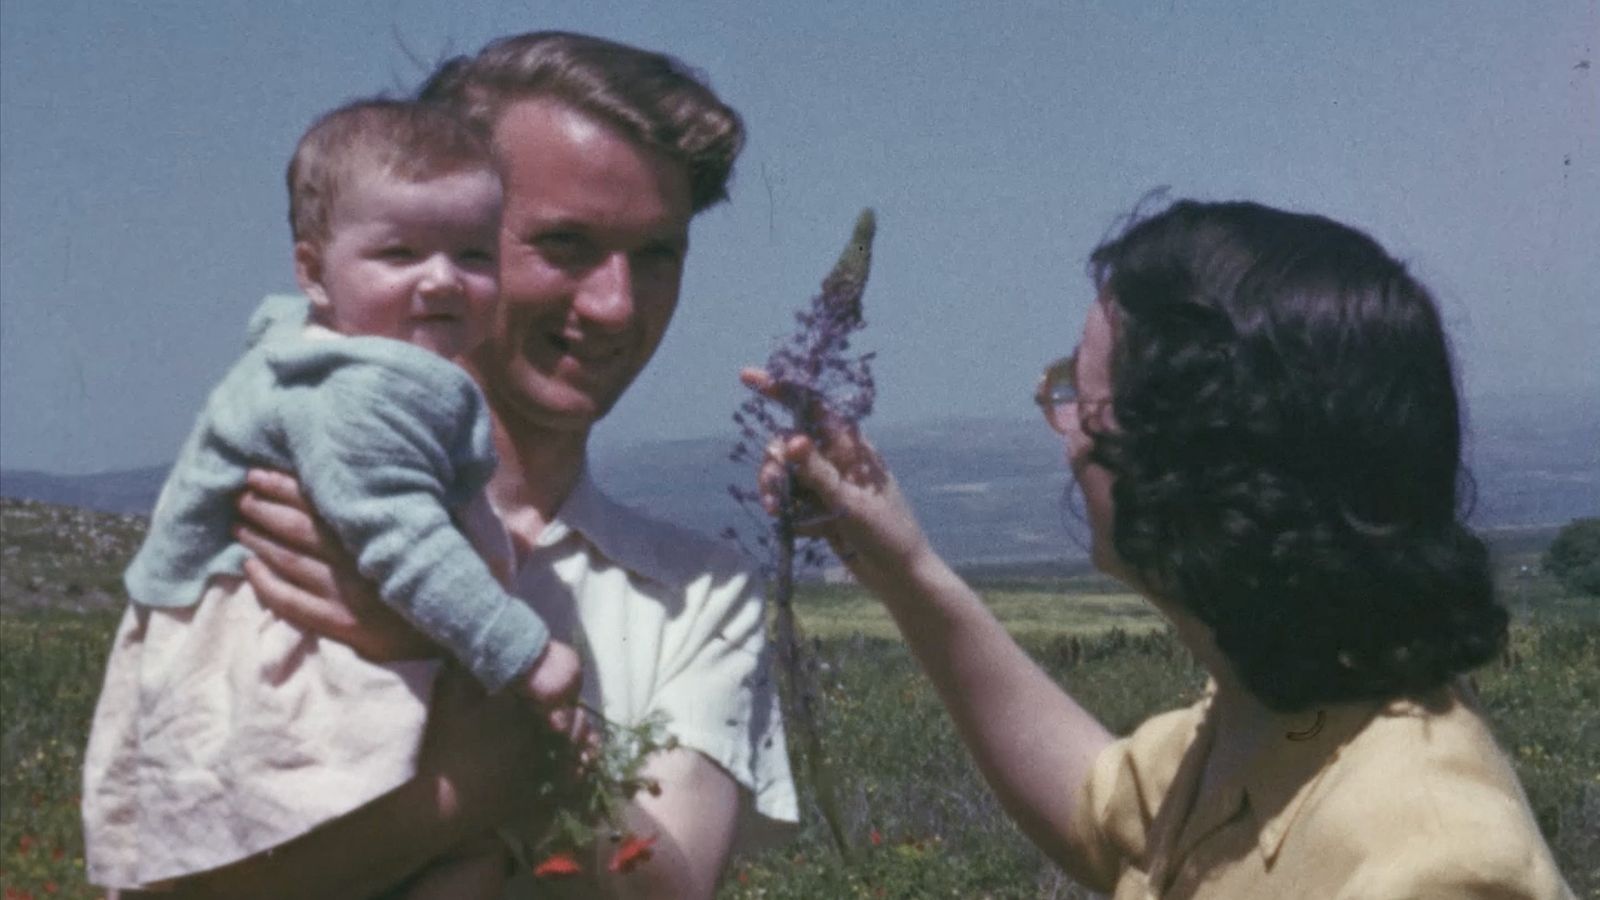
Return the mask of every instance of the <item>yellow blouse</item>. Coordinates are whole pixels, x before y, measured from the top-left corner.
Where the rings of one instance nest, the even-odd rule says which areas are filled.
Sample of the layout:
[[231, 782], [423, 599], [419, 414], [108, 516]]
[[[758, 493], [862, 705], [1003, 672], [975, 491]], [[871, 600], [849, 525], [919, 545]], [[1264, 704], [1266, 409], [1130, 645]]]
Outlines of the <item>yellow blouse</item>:
[[1366, 900], [1413, 898], [1571, 898], [1512, 769], [1463, 685], [1416, 700], [1343, 704], [1284, 719], [1284, 734], [1240, 768], [1241, 774], [1196, 796], [1213, 738], [1209, 696], [1192, 706], [1154, 717], [1100, 754], [1076, 804], [1069, 849], [1075, 873], [1116, 900], [1155, 898], [1344, 898]]

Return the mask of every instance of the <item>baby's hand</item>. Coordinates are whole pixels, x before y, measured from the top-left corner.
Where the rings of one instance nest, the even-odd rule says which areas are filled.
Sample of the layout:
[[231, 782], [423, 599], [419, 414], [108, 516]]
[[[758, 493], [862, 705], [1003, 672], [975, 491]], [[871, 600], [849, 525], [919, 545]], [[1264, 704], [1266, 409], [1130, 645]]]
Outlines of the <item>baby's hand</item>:
[[566, 736], [585, 758], [597, 748], [598, 735], [578, 705], [582, 680], [580, 656], [571, 645], [551, 639], [544, 652], [514, 686], [515, 692], [529, 700], [552, 731]]
[[543, 713], [552, 713], [558, 710], [571, 710], [578, 702], [582, 680], [580, 657], [573, 647], [565, 643], [552, 639], [536, 662], [515, 684], [514, 689]]

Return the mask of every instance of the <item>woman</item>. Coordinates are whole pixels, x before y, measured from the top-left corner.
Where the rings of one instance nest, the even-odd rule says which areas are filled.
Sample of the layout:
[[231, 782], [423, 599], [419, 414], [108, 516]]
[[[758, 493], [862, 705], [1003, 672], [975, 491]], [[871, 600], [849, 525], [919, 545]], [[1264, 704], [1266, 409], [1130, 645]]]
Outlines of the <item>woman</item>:
[[[774, 444], [759, 478], [765, 500], [776, 504], [788, 475], [838, 515], [817, 529], [891, 612], [998, 798], [1029, 836], [1079, 881], [1118, 897], [1569, 897], [1517, 782], [1461, 675], [1495, 656], [1504, 643], [1507, 614], [1493, 599], [1485, 546], [1459, 522], [1460, 434], [1456, 388], [1437, 310], [1427, 291], [1368, 236], [1327, 219], [1242, 203], [1181, 203], [1129, 227], [1090, 257], [1098, 293], [1076, 354], [1048, 368], [1037, 397], [1084, 493], [1094, 563], [1150, 598], [1212, 678], [1206, 697], [1191, 707], [1156, 716], [1118, 741], [1022, 653], [977, 597], [932, 550], [876, 453], [850, 429], [832, 428], [824, 448], [799, 435]], [[745, 371], [752, 388], [774, 390], [764, 372]]]

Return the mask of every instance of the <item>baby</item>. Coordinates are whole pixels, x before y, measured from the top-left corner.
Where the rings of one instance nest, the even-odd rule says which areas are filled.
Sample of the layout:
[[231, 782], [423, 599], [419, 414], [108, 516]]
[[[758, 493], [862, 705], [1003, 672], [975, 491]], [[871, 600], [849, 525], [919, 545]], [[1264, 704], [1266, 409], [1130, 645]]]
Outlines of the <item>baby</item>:
[[[301, 140], [288, 170], [296, 274], [311, 306], [300, 298], [270, 297], [250, 322], [250, 348], [211, 394], [156, 504], [148, 537], [124, 577], [132, 604], [116, 636], [86, 755], [83, 802], [89, 878], [111, 889], [145, 887], [224, 866], [268, 850], [374, 799], [412, 778], [438, 664], [422, 660], [382, 665], [361, 659], [345, 646], [302, 634], [261, 606], [240, 573], [246, 550], [231, 537], [233, 503], [251, 466], [290, 470], [383, 598], [492, 691], [513, 689], [546, 714], [577, 697], [578, 662], [573, 648], [552, 640], [542, 619], [501, 584], [512, 550], [482, 490], [496, 467], [486, 401], [455, 362], [485, 341], [497, 301], [497, 247], [502, 189], [487, 145], [448, 112], [423, 104], [372, 99], [341, 107], [318, 120]], [[495, 891], [504, 868], [492, 853], [426, 872], [414, 894], [465, 896]]]

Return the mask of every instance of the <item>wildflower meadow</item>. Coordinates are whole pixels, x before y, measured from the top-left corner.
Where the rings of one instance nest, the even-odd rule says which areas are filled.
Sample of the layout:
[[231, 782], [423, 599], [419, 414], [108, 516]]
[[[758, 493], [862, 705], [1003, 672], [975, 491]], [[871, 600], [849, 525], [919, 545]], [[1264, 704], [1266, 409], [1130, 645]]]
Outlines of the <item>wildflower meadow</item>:
[[[988, 795], [929, 688], [874, 603], [854, 587], [805, 584], [795, 597], [801, 628], [818, 652], [818, 686], [826, 695], [818, 725], [836, 788], [850, 861], [839, 853], [802, 778], [804, 826], [791, 841], [746, 853], [729, 866], [722, 898], [980, 897], [1003, 898], [1075, 898], [1089, 896], [1031, 848]], [[78, 812], [81, 753], [119, 603], [90, 604], [83, 599], [102, 589], [100, 571], [120, 566], [138, 533], [119, 519], [4, 502], [5, 593], [0, 610], [0, 899], [97, 897], [84, 882]], [[1503, 560], [1502, 595], [1516, 618], [1509, 652], [1474, 676], [1499, 739], [1512, 758], [1564, 874], [1580, 897], [1600, 897], [1600, 601], [1568, 592], [1553, 578], [1528, 569], [1537, 548]], [[981, 591], [1038, 661], [1117, 731], [1125, 731], [1149, 714], [1193, 699], [1202, 676], [1172, 637], [1138, 603], [1096, 577], [988, 583]], [[104, 547], [76, 570], [65, 561], [84, 540]], [[55, 539], [40, 531], [51, 521], [64, 533]], [[76, 595], [65, 592], [71, 578], [81, 586]]]

